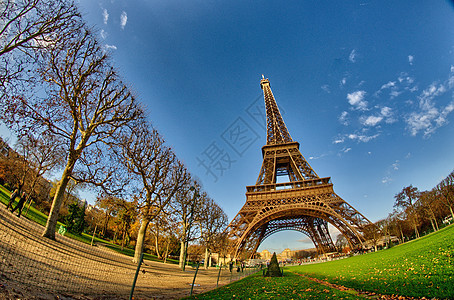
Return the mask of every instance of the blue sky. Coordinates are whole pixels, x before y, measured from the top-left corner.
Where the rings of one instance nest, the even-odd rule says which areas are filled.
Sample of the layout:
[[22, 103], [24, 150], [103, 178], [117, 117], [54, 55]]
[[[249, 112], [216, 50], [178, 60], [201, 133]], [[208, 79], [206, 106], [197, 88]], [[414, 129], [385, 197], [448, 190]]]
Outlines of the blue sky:
[[[255, 184], [262, 161], [261, 148], [266, 142], [263, 100], [259, 83], [262, 73], [268, 78], [292, 138], [300, 143], [300, 151], [320, 177], [332, 177], [335, 192], [372, 221], [384, 218], [392, 211], [394, 197], [402, 188], [411, 184], [423, 190], [432, 188], [453, 170], [454, 128], [454, 6], [448, 1], [184, 1], [115, 0], [107, 1], [80, 0], [80, 5], [87, 22], [96, 28], [106, 49], [112, 53], [115, 64], [124, 79], [146, 106], [151, 120], [193, 174], [197, 176], [210, 196], [221, 205], [231, 220], [245, 203], [245, 186]], [[288, 247], [295, 249], [312, 247], [307, 238], [296, 232], [281, 232], [266, 239], [260, 248], [278, 252]], [[239, 128], [242, 136], [231, 134]]]

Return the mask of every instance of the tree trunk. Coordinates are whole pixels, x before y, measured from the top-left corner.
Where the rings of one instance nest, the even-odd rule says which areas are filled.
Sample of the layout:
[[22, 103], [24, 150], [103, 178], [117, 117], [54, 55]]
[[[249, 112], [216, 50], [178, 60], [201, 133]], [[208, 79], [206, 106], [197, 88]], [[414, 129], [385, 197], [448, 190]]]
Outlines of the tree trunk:
[[165, 264], [167, 259], [168, 253], [170, 242], [170, 236], [167, 243], [165, 254], [164, 259], [163, 263], [164, 262]]
[[158, 236], [156, 233], [155, 238], [155, 246], [156, 256], [159, 258], [161, 258], [159, 250], [159, 245]]
[[208, 260], [209, 258], [209, 254], [208, 247], [206, 247], [205, 252], [204, 267], [206, 269], [208, 268], [209, 264]]
[[28, 202], [28, 207], [25, 214], [24, 214], [26, 217], [33, 201], [31, 196], [32, 196], [36, 182], [37, 182], [39, 177], [37, 176], [36, 175], [31, 185], [29, 195], [28, 193], [27, 199], [24, 205], [24, 207], [26, 207]]
[[432, 227], [435, 233], [436, 230], [435, 225], [432, 218], [430, 220]]
[[414, 227], [416, 238], [417, 238], [421, 237], [419, 235], [419, 231], [418, 231], [416, 223], [414, 223]]
[[159, 230], [157, 222], [156, 223], [156, 227], [155, 242], [155, 246], [156, 254], [158, 258], [161, 258], [159, 250]]
[[70, 178], [69, 174], [73, 171], [67, 166], [64, 171], [61, 179], [56, 189], [56, 192], [54, 197], [49, 215], [47, 221], [46, 226], [42, 235], [44, 237], [54, 240], [55, 238], [55, 232], [59, 215], [59, 211], [64, 198], [65, 191]]
[[186, 254], [186, 244], [184, 240], [183, 239], [180, 243], [180, 253], [179, 266], [183, 271], [185, 270]]
[[401, 227], [399, 226], [400, 233], [402, 238], [402, 243], [404, 243], [404, 237]]
[[138, 263], [138, 262], [143, 251], [143, 247], [145, 239], [146, 232], [148, 225], [150, 221], [147, 219], [143, 219], [140, 227], [139, 230], [136, 243], [135, 252], [133, 260], [134, 263]]
[[106, 238], [107, 229], [108, 227], [109, 217], [110, 215], [107, 208], [106, 209], [105, 216], [105, 220], [102, 233], [103, 238]]
[[124, 246], [126, 235], [126, 222], [123, 229], [123, 232], [121, 245], [121, 249], [123, 252]]

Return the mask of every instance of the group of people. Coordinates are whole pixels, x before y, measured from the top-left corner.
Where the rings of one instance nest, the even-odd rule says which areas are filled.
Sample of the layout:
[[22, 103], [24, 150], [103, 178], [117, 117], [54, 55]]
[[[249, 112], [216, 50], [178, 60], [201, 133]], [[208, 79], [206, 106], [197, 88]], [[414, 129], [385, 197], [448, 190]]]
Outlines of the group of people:
[[7, 205], [7, 209], [11, 209], [12, 214], [14, 211], [18, 210], [18, 212], [17, 216], [20, 217], [24, 204], [26, 200], [26, 193], [22, 191], [22, 196], [21, 194], [20, 199], [16, 206], [13, 208], [12, 206], [15, 200], [19, 195], [21, 190], [17, 189], [11, 194], [9, 201]]

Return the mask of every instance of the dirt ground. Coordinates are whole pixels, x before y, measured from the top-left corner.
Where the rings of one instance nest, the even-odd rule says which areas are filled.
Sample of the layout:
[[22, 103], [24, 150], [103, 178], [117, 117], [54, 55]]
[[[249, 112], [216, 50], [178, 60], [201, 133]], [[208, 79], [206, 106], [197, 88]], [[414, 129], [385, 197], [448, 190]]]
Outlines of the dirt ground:
[[[137, 266], [132, 262], [130, 257], [122, 255], [102, 246], [91, 246], [78, 242], [57, 234], [55, 242], [41, 236], [43, 227], [23, 217], [19, 218], [6, 210], [4, 205], [0, 205], [0, 299], [128, 299]], [[134, 295], [134, 299], [177, 299], [189, 295], [194, 275], [195, 269], [190, 267], [184, 272], [179, 269], [177, 265], [150, 261], [145, 260], [138, 274]], [[219, 270], [212, 268], [207, 270], [200, 268], [197, 274], [193, 292], [195, 294], [210, 290], [216, 287], [216, 283]], [[230, 282], [232, 276], [228, 270], [222, 269], [219, 284], [223, 285]], [[238, 279], [239, 273], [234, 272], [233, 280]]]

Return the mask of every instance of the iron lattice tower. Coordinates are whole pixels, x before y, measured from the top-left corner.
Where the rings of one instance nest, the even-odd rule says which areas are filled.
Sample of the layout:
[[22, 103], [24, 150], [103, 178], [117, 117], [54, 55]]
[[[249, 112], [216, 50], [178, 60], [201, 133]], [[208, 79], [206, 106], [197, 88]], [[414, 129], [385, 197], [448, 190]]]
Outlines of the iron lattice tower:
[[[232, 243], [231, 251], [236, 259], [242, 252], [250, 257], [254, 256], [261, 242], [274, 233], [284, 230], [295, 230], [303, 233], [311, 239], [320, 254], [336, 251], [334, 244], [328, 231], [328, 222], [336, 227], [347, 239], [352, 248], [362, 247], [364, 240], [363, 233], [364, 227], [371, 222], [335, 193], [329, 177], [320, 178], [305, 159], [299, 150], [299, 143], [292, 139], [282, 117], [270, 87], [270, 81], [262, 77], [260, 84], [264, 94], [267, 122], [267, 143], [262, 148], [263, 163], [257, 181], [255, 185], [246, 187], [246, 202], [227, 228], [228, 237]], [[277, 183], [277, 178], [284, 175], [288, 176], [289, 181], [284, 183]]]

